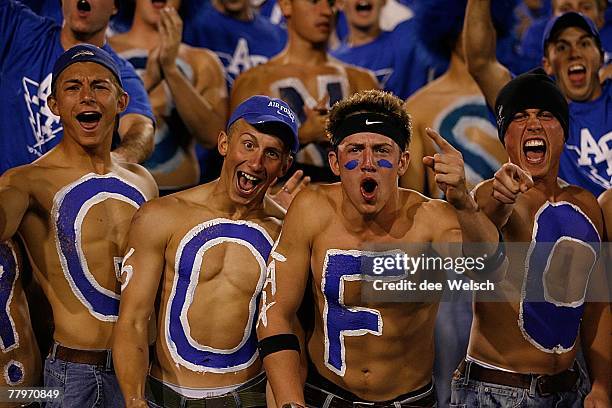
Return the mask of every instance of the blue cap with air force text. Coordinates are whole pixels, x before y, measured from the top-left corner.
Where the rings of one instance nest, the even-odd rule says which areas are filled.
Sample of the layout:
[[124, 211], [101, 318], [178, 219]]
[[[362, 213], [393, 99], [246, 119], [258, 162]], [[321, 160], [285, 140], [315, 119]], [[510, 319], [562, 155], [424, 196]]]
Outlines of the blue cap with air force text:
[[273, 134], [282, 139], [285, 144], [291, 151], [294, 155], [299, 150], [298, 125], [296, 115], [286, 103], [280, 99], [270, 97], [262, 95], [255, 95], [242, 102], [233, 112], [227, 124], [227, 129], [229, 129], [233, 123], [240, 119], [244, 119], [248, 123], [257, 127], [256, 125], [278, 124], [282, 130]]

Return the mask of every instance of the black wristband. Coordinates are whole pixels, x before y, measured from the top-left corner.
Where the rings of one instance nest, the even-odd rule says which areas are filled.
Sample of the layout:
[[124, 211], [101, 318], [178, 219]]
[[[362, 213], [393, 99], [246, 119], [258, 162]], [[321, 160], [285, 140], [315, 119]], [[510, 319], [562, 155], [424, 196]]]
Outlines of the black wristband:
[[499, 240], [498, 245], [496, 251], [492, 255], [487, 257], [488, 258], [482, 262], [484, 266], [481, 272], [490, 272], [496, 270], [503, 262], [506, 257], [504, 240], [501, 232], [498, 228]]
[[279, 351], [286, 350], [294, 350], [300, 353], [300, 346], [299, 341], [296, 335], [292, 334], [278, 334], [263, 339], [258, 342], [259, 355], [262, 360], [268, 355]]

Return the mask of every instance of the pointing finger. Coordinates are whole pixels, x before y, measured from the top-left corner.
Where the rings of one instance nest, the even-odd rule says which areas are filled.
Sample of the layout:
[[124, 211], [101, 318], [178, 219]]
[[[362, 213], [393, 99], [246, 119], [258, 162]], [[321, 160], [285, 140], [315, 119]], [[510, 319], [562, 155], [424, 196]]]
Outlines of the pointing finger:
[[458, 152], [455, 148], [436, 131], [430, 128], [426, 128], [426, 133], [432, 140], [440, 149], [443, 153]]

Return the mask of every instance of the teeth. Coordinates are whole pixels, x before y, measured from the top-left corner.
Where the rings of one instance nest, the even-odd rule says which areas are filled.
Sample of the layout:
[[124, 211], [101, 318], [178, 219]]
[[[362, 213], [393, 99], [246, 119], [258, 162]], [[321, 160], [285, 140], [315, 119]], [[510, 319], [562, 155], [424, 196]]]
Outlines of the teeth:
[[535, 139], [531, 139], [533, 140], [529, 140], [525, 143], [525, 147], [540, 147], [545, 145], [545, 144], [543, 140]]
[[260, 180], [256, 177], [250, 175], [244, 172], [242, 172], [242, 174], [247, 180], [254, 181], [258, 181]]
[[569, 71], [570, 73], [580, 71], [586, 70], [587, 69], [583, 66], [585, 65], [577, 64], [569, 67]]

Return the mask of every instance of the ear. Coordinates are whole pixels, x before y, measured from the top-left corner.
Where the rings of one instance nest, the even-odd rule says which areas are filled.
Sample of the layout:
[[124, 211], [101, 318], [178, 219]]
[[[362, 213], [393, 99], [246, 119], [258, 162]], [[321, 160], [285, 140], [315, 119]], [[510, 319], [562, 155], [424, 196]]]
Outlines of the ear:
[[398, 174], [400, 177], [405, 174], [406, 170], [407, 171], [410, 160], [410, 153], [407, 151], [405, 151], [400, 153], [398, 168]]
[[292, 11], [292, 0], [278, 0], [278, 3], [282, 13], [283, 17], [287, 18], [291, 17]]
[[547, 56], [543, 56], [542, 59], [542, 66], [547, 75], [553, 75], [553, 69], [551, 64]]
[[284, 160], [283, 167], [282, 165], [280, 177], [284, 176], [287, 172], [291, 166], [294, 160], [292, 155], [288, 153], [287, 152], [288, 157]]
[[57, 101], [55, 97], [53, 95], [49, 95], [47, 99], [47, 105], [53, 114], [57, 116], [61, 116], [59, 114], [59, 109], [57, 105]]
[[329, 151], [328, 155], [328, 159], [330, 166], [331, 169], [334, 174], [335, 175], [339, 177], [340, 175], [340, 169], [339, 160], [337, 152], [337, 147], [336, 150], [333, 150]]
[[129, 103], [129, 95], [125, 92], [120, 90], [121, 93], [118, 99], [118, 105], [117, 103], [118, 113], [121, 113], [125, 111]]
[[229, 146], [229, 137], [226, 132], [222, 131], [221, 131], [218, 137], [218, 150], [221, 156], [225, 157], [227, 154]]

